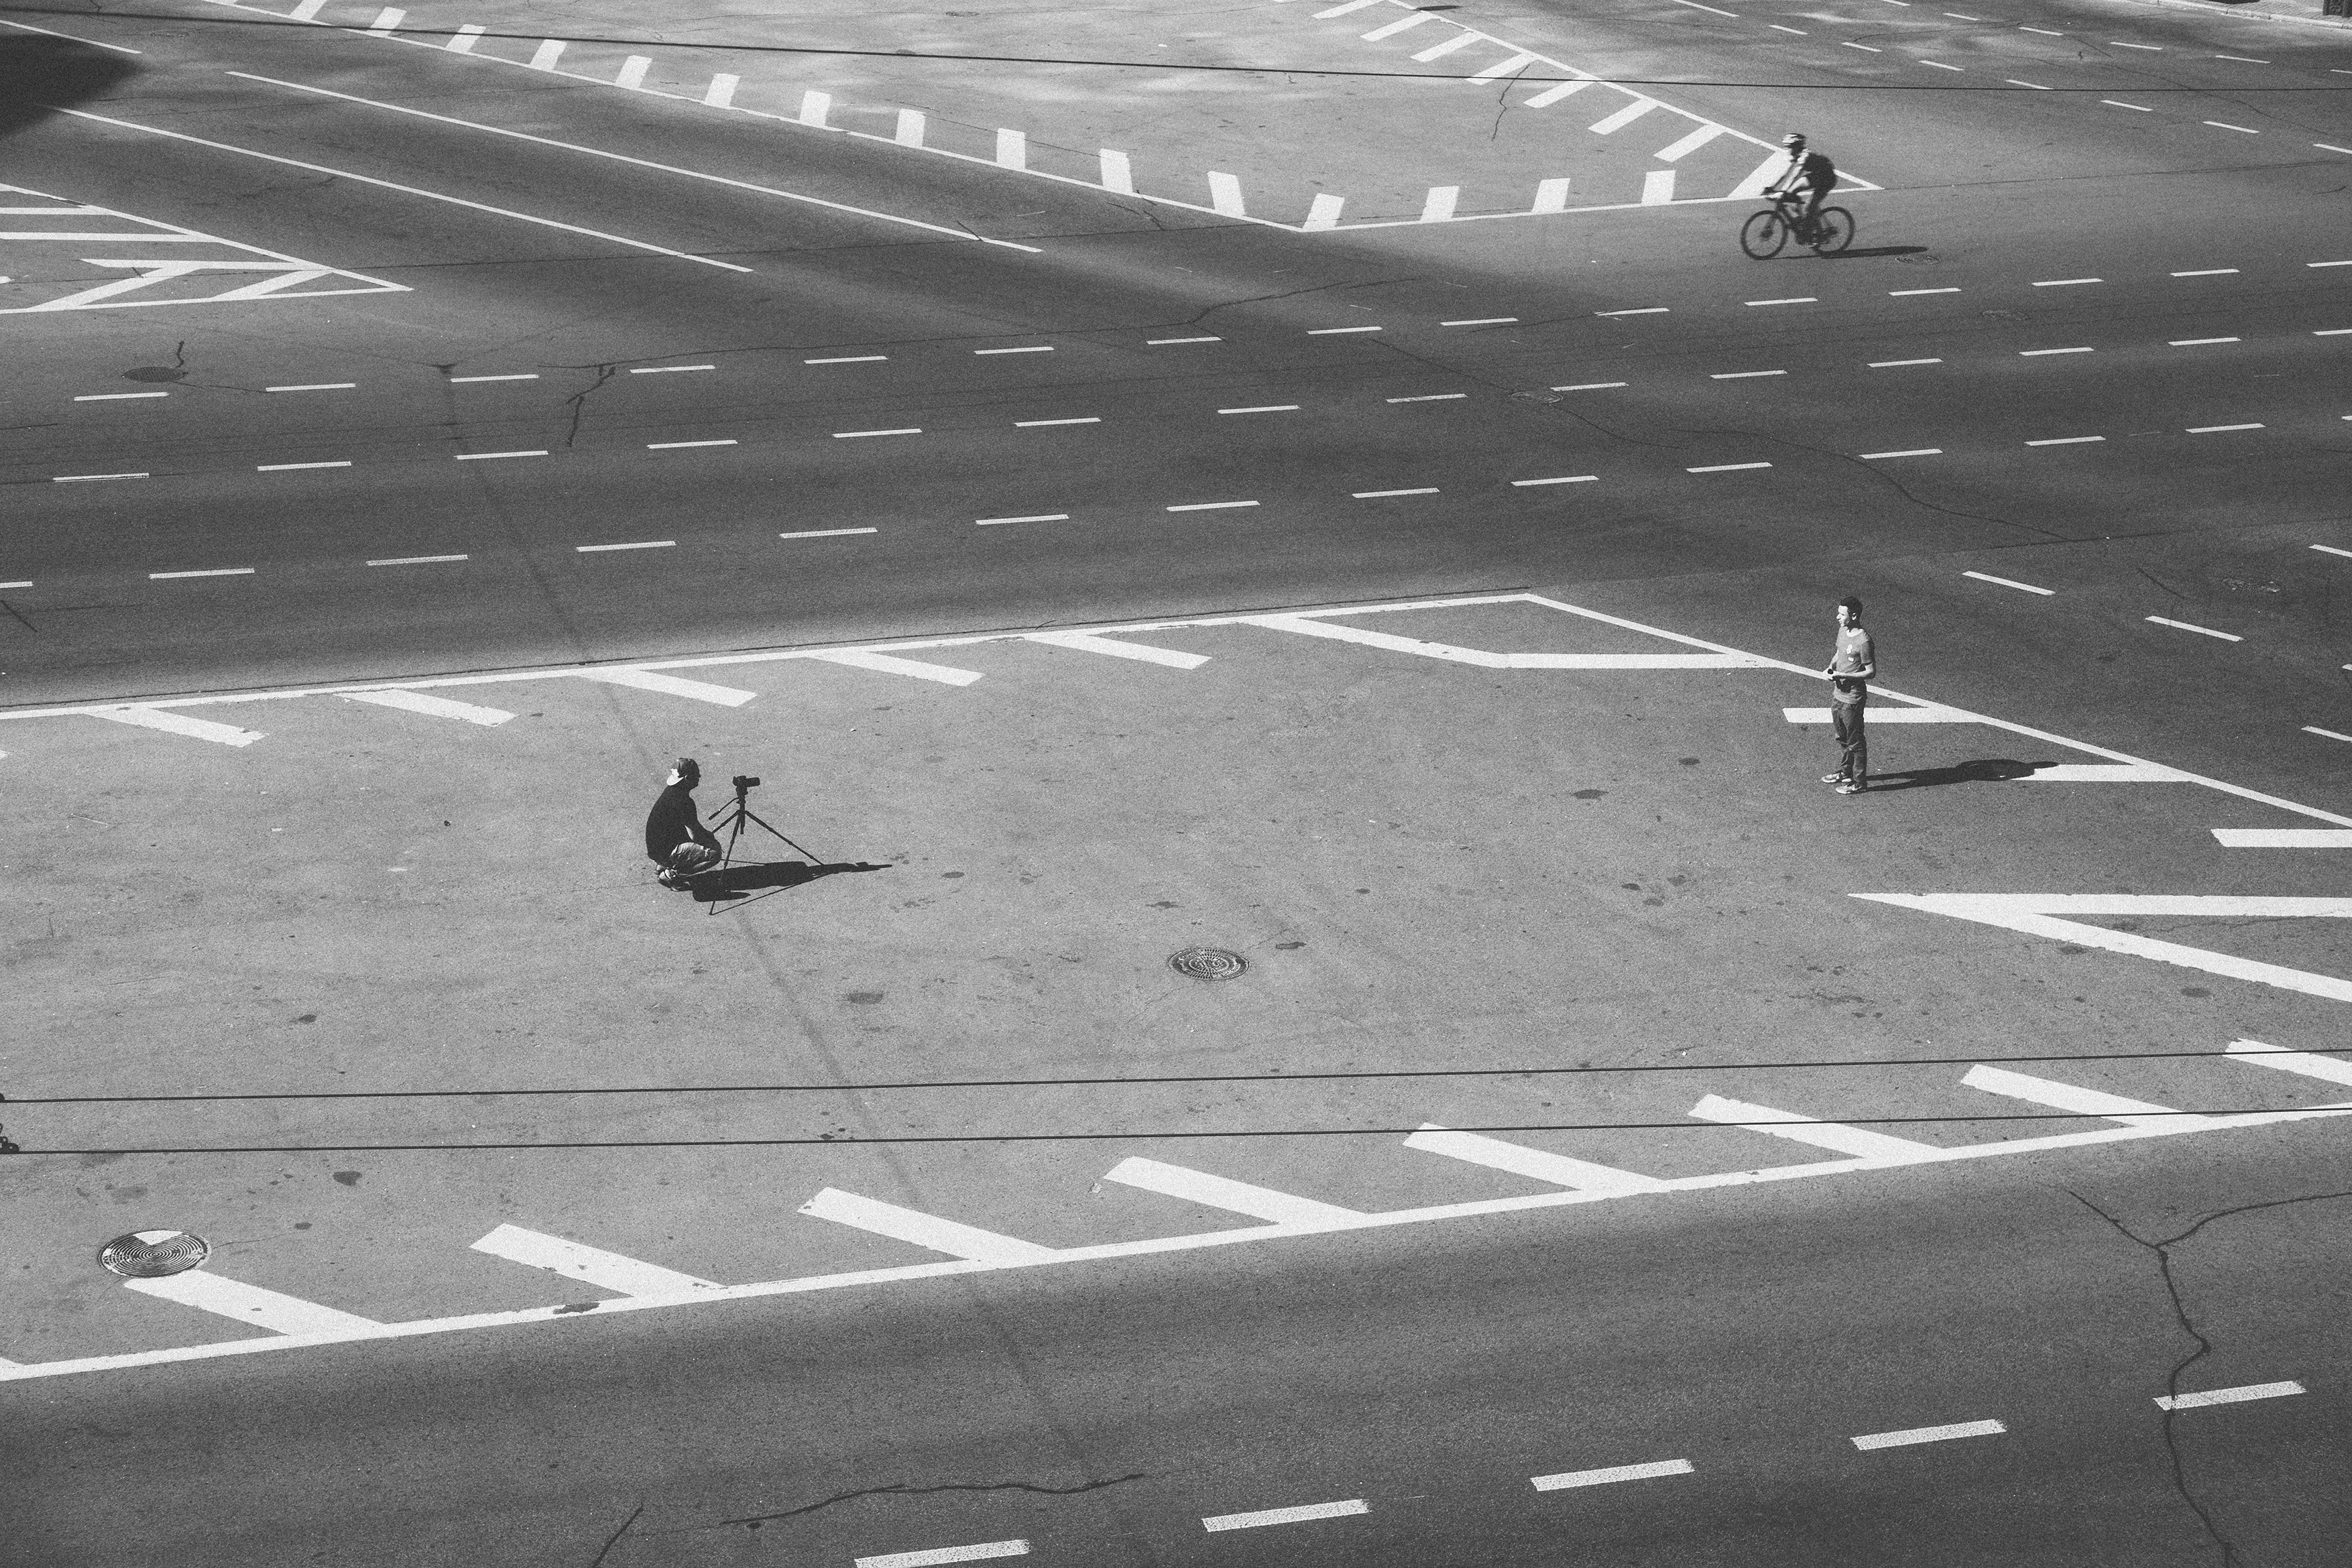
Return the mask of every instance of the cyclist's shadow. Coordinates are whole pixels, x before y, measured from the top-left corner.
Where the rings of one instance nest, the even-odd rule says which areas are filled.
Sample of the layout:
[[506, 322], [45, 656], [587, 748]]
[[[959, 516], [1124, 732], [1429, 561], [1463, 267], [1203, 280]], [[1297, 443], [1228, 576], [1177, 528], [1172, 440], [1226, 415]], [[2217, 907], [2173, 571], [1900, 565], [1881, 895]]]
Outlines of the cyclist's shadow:
[[1915, 245], [1850, 248], [1832, 253], [1822, 259], [1847, 260], [1879, 257], [1896, 257], [1924, 254], [1928, 250], [1928, 246]]

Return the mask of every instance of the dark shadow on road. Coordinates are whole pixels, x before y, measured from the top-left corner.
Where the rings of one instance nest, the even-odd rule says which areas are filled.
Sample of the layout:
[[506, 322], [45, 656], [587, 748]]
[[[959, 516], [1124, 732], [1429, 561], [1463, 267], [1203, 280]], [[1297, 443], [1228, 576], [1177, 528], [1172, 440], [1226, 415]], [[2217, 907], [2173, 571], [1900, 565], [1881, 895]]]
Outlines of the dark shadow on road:
[[1975, 759], [1946, 767], [1871, 773], [1869, 779], [1870, 790], [1877, 792], [1969, 783], [2011, 780], [2029, 777], [2040, 768], [2054, 765], [2049, 761], [2027, 762], [2005, 758]]
[[835, 874], [889, 870], [888, 862], [853, 862], [811, 863], [799, 861], [738, 864], [692, 878], [688, 887], [698, 904], [719, 904], [750, 900], [753, 894], [765, 896]]
[[74, 40], [44, 37], [0, 38], [0, 137], [26, 130], [52, 117], [56, 110], [103, 98], [141, 69], [124, 57]]
[[1897, 257], [1926, 253], [1927, 246], [1909, 244], [1908, 246], [1885, 246], [1868, 247], [1851, 247], [1843, 251], [1833, 253], [1822, 258], [1834, 261], [1871, 258]]

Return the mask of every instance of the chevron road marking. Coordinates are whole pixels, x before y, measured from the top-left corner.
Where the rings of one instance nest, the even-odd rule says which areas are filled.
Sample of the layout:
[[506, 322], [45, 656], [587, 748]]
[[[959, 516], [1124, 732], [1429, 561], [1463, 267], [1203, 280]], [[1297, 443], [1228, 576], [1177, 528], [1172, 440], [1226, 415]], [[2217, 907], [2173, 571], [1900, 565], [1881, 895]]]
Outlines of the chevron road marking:
[[1193, 670], [1209, 662], [1209, 656], [1117, 640], [1078, 631], [1026, 634], [1024, 641], [1154, 664], [1182, 670]]
[[154, 707], [124, 706], [82, 709], [91, 716], [239, 747], [248, 746], [265, 737], [262, 733]]
[[133, 1279], [123, 1281], [128, 1289], [148, 1296], [207, 1312], [282, 1335], [328, 1334], [362, 1338], [384, 1328], [383, 1323], [285, 1294], [244, 1283], [201, 1269], [156, 1279]]
[[1105, 1180], [1258, 1218], [1271, 1224], [1339, 1229], [1359, 1224], [1368, 1217], [1362, 1212], [1151, 1159], [1128, 1157], [1105, 1175]]
[[1517, 1145], [1482, 1134], [1451, 1130], [1427, 1123], [1420, 1131], [1405, 1138], [1405, 1146], [1576, 1190], [1617, 1194], [1664, 1191], [1668, 1184], [1657, 1178]]
[[2218, 828], [2211, 831], [2217, 841], [2224, 847], [2247, 848], [2352, 848], [2352, 829], [2238, 829]]
[[485, 727], [496, 727], [510, 720], [516, 716], [509, 711], [470, 704], [407, 690], [393, 689], [343, 694], [347, 699], [433, 716], [455, 719]]
[[1963, 1084], [1984, 1092], [2084, 1115], [2109, 1119], [2133, 1126], [2160, 1126], [2175, 1122], [2210, 1128], [2222, 1124], [2217, 1117], [2179, 1112], [2169, 1107], [1981, 1064], [1973, 1066], [1962, 1079]]
[[1605, 670], [1667, 669], [1729, 669], [1757, 667], [1760, 662], [1749, 655], [1726, 651], [1699, 653], [1500, 653], [1424, 641], [1339, 623], [1307, 615], [1288, 614], [1245, 618], [1247, 622], [1278, 631], [1309, 635], [1489, 668]]
[[2242, 1039], [2226, 1047], [2230, 1061], [2291, 1072], [2341, 1084], [2352, 1085], [2352, 1063], [2332, 1057], [2303, 1052]]
[[956, 686], [969, 685], [983, 678], [982, 673], [877, 653], [854, 651], [814, 654], [810, 656], [824, 662], [877, 672], [929, 680]]
[[471, 1249], [577, 1280], [628, 1297], [657, 1297], [685, 1295], [722, 1288], [717, 1282], [509, 1224], [502, 1224], [471, 1244]]
[[1057, 1250], [957, 1222], [827, 1187], [798, 1210], [804, 1215], [843, 1224], [973, 1262], [1002, 1266], [1052, 1261], [1059, 1256]]
[[707, 702], [724, 706], [740, 706], [753, 700], [759, 694], [636, 668], [613, 667], [575, 672], [578, 678]]
[[1792, 1113], [1708, 1094], [1688, 1113], [1693, 1118], [1727, 1124], [1876, 1162], [1906, 1163], [1932, 1159], [1939, 1151], [1937, 1145], [1875, 1133], [1843, 1124], [1823, 1122]]

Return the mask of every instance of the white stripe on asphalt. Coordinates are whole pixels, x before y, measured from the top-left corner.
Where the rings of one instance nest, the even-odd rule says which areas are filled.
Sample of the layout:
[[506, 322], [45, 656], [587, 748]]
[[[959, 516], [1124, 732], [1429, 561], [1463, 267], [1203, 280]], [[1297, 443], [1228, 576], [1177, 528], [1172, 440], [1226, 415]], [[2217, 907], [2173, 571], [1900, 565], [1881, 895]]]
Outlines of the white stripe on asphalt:
[[756, 698], [757, 693], [650, 671], [625, 667], [611, 667], [573, 672], [578, 678], [706, 702], [723, 706], [740, 706]]
[[1909, 449], [1862, 454], [1861, 460], [1881, 460], [1941, 455], [1944, 449], [1927, 448], [1924, 449]]
[[1659, 100], [1642, 98], [1590, 125], [1587, 129], [1594, 134], [1609, 135], [1660, 107]]
[[1001, 1266], [1049, 1261], [1058, 1256], [1055, 1249], [920, 1212], [828, 1187], [800, 1207], [800, 1214], [841, 1224], [967, 1260]]
[[1379, 632], [1307, 614], [1237, 617], [1237, 622], [1488, 668], [1612, 670], [1638, 669], [1717, 669], [1765, 667], [1758, 657], [1727, 651], [1694, 653], [1503, 653], [1434, 643]]
[[2302, 1395], [2307, 1392], [2301, 1384], [2291, 1380], [2231, 1387], [2166, 1396], [2156, 1396], [2154, 1401], [2162, 1410], [2176, 1411], [2242, 1402]]
[[1093, 633], [1076, 632], [1051, 632], [1027, 634], [1023, 640], [1069, 649], [1145, 662], [1178, 669], [1192, 670], [1209, 662], [1209, 656], [1114, 639]]
[[255, 575], [257, 569], [247, 568], [233, 569], [208, 569], [151, 572], [147, 574], [151, 580], [166, 580], [247, 576]]
[[[1888, 723], [1969, 723], [1981, 722], [1973, 716], [1958, 710], [1929, 706], [1899, 706], [1892, 707], [1872, 703], [1867, 707], [1868, 724], [1874, 725]], [[1783, 709], [1785, 720], [1792, 725], [1827, 725], [1832, 723], [1832, 713], [1829, 707], [1790, 706]]]
[[994, 526], [1011, 524], [1061, 521], [1069, 520], [1070, 514], [1041, 514], [974, 519], [977, 526]]
[[1597, 482], [1597, 475], [1541, 477], [1510, 481], [1512, 487], [1523, 487], [1588, 482]]
[[2081, 783], [2161, 783], [2180, 782], [2187, 777], [2179, 771], [2154, 763], [2126, 763], [2123, 764], [2061, 764], [2040, 767], [2023, 778], [2023, 781]]
[[466, 554], [446, 554], [400, 558], [387, 558], [368, 559], [365, 564], [371, 568], [392, 567], [419, 564], [432, 564], [468, 561], [471, 556]]
[[856, 1568], [937, 1568], [943, 1564], [1028, 1554], [1029, 1547], [1026, 1540], [1012, 1540], [960, 1546], [866, 1556], [856, 1559]]
[[2103, 1118], [2135, 1126], [2210, 1126], [2221, 1124], [2214, 1118], [2095, 1090], [1980, 1064], [1971, 1067], [1961, 1081], [1963, 1085], [2008, 1098], [2084, 1115]]
[[670, 365], [646, 367], [631, 367], [628, 373], [633, 375], [641, 374], [710, 371], [717, 370], [715, 364], [703, 363], [699, 364]]
[[1593, 85], [1593, 78], [1561, 81], [1532, 95], [1524, 101], [1523, 107], [1539, 108], [1548, 106]]
[[1964, 577], [2042, 596], [2054, 596], [2056, 591], [1973, 570], [1967, 570], [1962, 573]]
[[264, 737], [264, 734], [217, 722], [195, 718], [166, 709], [127, 706], [83, 709], [91, 716], [234, 747], [247, 747]]
[[2005, 1433], [2008, 1428], [1999, 1420], [1980, 1420], [1942, 1426], [1855, 1436], [1851, 1440], [1857, 1449], [1867, 1450]]
[[2230, 643], [2239, 643], [2244, 641], [2243, 637], [2197, 624], [2163, 617], [2151, 615], [2143, 618], [2148, 622], [2193, 632]]
[[1422, 1129], [1404, 1139], [1405, 1146], [1575, 1190], [1627, 1193], [1665, 1190], [1665, 1184], [1657, 1178], [1515, 1144], [1484, 1134], [1452, 1130], [1426, 1123]]
[[1937, 1146], [1842, 1124], [1825, 1122], [1790, 1112], [1708, 1094], [1687, 1113], [1694, 1118], [1718, 1124], [1743, 1124], [1747, 1130], [1870, 1160], [1909, 1163], [1936, 1155]]
[[2276, 1070], [2343, 1084], [2352, 1084], [2352, 1064], [2333, 1057], [2289, 1050], [2249, 1040], [2239, 1040], [2227, 1046], [2228, 1060]]
[[427, 694], [398, 689], [342, 693], [346, 699], [439, 717], [455, 719], [485, 727], [495, 727], [511, 720], [516, 715], [505, 710], [466, 703]]
[[552, 1236], [504, 1223], [471, 1244], [471, 1249], [575, 1280], [628, 1297], [664, 1297], [723, 1288], [713, 1281]]
[[1151, 1159], [1130, 1157], [1120, 1160], [1102, 1179], [1277, 1224], [1328, 1228], [1347, 1228], [1363, 1219], [1363, 1212]]
[[1674, 162], [1702, 147], [1726, 132], [1727, 128], [1717, 124], [1709, 123], [1702, 126], [1655, 152], [1654, 156], [1661, 162]]
[[1369, 1511], [1367, 1503], [1360, 1500], [1339, 1501], [1217, 1516], [1204, 1517], [1202, 1521], [1204, 1530], [1212, 1532], [1277, 1525], [1322, 1519], [1366, 1514]]
[[1441, 493], [1437, 487], [1418, 487], [1351, 493], [1351, 498], [1390, 498], [1412, 496], [1433, 495]]
[[868, 535], [877, 533], [879, 528], [873, 527], [856, 527], [852, 528], [789, 531], [778, 534], [781, 538], [829, 538], [854, 535]]
[[821, 661], [874, 672], [918, 678], [957, 686], [970, 685], [982, 678], [982, 673], [884, 653], [858, 651], [847, 651], [808, 655]]
[[1672, 1459], [1647, 1463], [1560, 1473], [1529, 1478], [1537, 1490], [1555, 1490], [1693, 1473], [1694, 1466], [1686, 1459]]
[[278, 472], [319, 469], [347, 468], [354, 465], [348, 460], [278, 464], [257, 465], [257, 472]]
[[1751, 462], [1749, 463], [1694, 466], [1686, 468], [1686, 473], [1700, 474], [1727, 472], [1772, 468], [1773, 465], [1769, 462]]
[[380, 1322], [279, 1292], [237, 1281], [200, 1269], [158, 1279], [126, 1279], [124, 1287], [145, 1295], [223, 1316], [279, 1335], [325, 1333], [364, 1333], [383, 1327]]
[[2352, 829], [2240, 829], [2218, 828], [2211, 830], [2218, 842], [2226, 847], [2254, 848], [2352, 848]]

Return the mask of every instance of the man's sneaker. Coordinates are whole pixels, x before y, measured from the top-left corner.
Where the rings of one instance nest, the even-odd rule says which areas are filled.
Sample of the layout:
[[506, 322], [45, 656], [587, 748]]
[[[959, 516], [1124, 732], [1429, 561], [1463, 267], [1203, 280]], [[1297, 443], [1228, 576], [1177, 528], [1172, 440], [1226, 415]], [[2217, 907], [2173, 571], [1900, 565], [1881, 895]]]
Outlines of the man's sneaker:
[[1821, 781], [1826, 784], [1838, 785], [1845, 783], [1848, 779], [1843, 772], [1832, 772], [1822, 777]]
[[1853, 781], [1845, 781], [1838, 784], [1834, 792], [1843, 795], [1853, 795], [1865, 792], [1867, 786], [1864, 783]]

